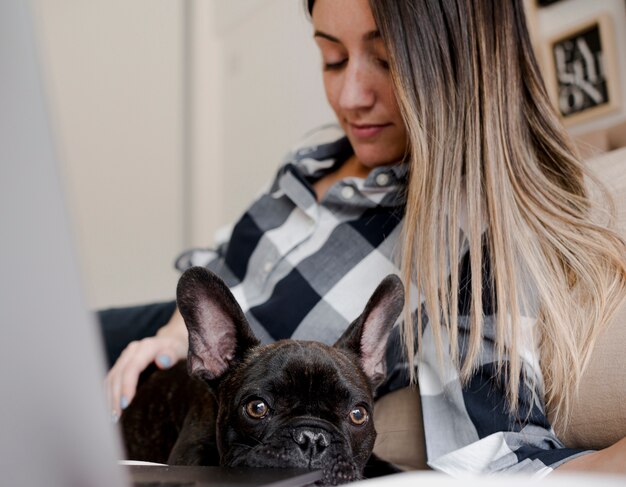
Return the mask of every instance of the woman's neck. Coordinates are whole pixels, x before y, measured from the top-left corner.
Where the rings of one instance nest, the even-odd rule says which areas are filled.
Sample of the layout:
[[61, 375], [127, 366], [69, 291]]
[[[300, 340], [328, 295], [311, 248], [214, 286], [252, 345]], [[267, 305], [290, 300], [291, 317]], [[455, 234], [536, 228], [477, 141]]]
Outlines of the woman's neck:
[[350, 177], [356, 177], [365, 179], [369, 174], [372, 168], [364, 165], [359, 161], [356, 155], [352, 155], [336, 170], [327, 174], [314, 183], [313, 185], [318, 201], [322, 201], [321, 200], [329, 188], [336, 182], [342, 179]]

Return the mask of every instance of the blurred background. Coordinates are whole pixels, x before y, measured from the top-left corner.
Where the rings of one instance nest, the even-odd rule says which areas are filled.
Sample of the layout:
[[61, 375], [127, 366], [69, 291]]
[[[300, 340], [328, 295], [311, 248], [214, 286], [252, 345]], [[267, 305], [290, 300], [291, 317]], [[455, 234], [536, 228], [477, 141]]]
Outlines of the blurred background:
[[[50, 108], [63, 167], [64, 183], [90, 306], [96, 309], [173, 298], [178, 275], [172, 265], [177, 254], [192, 246], [212, 246], [217, 230], [232, 223], [269, 182], [288, 150], [311, 129], [334, 120], [323, 93], [319, 55], [312, 39], [312, 31], [302, 0], [35, 0], [35, 16]], [[568, 129], [576, 138], [585, 157], [626, 146], [626, 0], [524, 0], [533, 39], [551, 96]]]

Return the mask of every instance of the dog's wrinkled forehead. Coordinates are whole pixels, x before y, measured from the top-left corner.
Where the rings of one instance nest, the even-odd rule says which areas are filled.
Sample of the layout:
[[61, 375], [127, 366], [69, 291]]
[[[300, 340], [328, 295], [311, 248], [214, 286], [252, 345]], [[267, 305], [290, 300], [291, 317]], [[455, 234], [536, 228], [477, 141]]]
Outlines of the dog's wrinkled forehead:
[[285, 392], [296, 394], [303, 399], [309, 394], [317, 398], [352, 399], [354, 395], [367, 395], [371, 393], [367, 379], [356, 363], [357, 359], [344, 351], [316, 342], [285, 340], [267, 346], [259, 347], [247, 356], [241, 369], [242, 378], [250, 388], [258, 387], [273, 394], [279, 395]]

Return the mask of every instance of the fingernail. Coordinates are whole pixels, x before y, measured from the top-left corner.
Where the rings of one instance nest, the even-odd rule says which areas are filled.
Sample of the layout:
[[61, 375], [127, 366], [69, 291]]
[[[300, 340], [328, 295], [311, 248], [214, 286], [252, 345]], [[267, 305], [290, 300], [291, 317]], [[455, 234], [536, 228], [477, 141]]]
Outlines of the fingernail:
[[129, 403], [128, 399], [126, 396], [122, 396], [120, 400], [120, 406], [122, 410], [124, 410], [128, 407]]
[[157, 360], [160, 365], [165, 368], [169, 368], [171, 365], [171, 360], [169, 356], [165, 355], [162, 355], [158, 356]]
[[111, 414], [111, 422], [115, 424], [116, 423], [119, 421], [119, 414], [116, 412], [118, 411], [112, 411]]

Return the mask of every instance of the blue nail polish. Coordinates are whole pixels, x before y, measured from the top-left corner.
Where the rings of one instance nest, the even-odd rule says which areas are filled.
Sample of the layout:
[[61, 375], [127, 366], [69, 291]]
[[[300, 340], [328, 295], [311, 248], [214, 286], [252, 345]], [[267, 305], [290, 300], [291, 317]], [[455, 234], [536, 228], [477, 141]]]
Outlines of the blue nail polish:
[[165, 368], [169, 368], [171, 365], [171, 361], [169, 356], [164, 355], [160, 355], [157, 359], [158, 363], [163, 367]]
[[120, 406], [122, 410], [124, 410], [128, 407], [129, 403], [128, 399], [126, 396], [122, 396], [120, 400]]
[[111, 422], [115, 424], [116, 423], [119, 421], [119, 416], [117, 412], [116, 411], [112, 411], [111, 416]]

